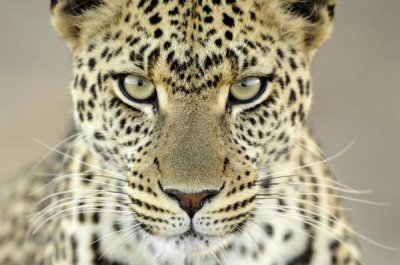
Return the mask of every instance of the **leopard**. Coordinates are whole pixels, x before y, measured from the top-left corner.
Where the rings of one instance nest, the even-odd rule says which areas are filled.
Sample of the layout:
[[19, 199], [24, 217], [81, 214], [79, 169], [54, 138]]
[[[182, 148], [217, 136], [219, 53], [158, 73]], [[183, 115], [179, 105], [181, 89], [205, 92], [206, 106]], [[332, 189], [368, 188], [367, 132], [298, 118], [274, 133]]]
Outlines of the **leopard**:
[[72, 64], [71, 93], [74, 122], [66, 138], [55, 147], [44, 144], [50, 151], [26, 176], [14, 180], [2, 188], [0, 207], [0, 265], [83, 265], [98, 264], [127, 265], [246, 265], [342, 265], [361, 264], [361, 252], [357, 234], [351, 226], [341, 193], [348, 191], [337, 179], [308, 122], [312, 101], [311, 65], [316, 52], [331, 35], [337, 0], [50, 0], [50, 13], [52, 24], [71, 51]]

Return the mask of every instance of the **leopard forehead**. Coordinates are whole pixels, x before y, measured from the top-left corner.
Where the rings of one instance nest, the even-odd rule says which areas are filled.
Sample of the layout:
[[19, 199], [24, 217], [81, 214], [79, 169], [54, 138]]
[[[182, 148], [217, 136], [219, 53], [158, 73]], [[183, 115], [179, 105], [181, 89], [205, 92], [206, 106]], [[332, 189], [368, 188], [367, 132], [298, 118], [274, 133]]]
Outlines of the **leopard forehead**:
[[[249, 5], [244, 3], [232, 4], [194, 2], [190, 4], [175, 1], [159, 3], [155, 1], [143, 1], [139, 3], [127, 2], [127, 8], [119, 10], [119, 20], [106, 28], [105, 33], [92, 36], [90, 24], [83, 28], [81, 34], [86, 37], [81, 39], [83, 50], [76, 49], [84, 54], [77, 53], [84, 61], [88, 55], [94, 57], [89, 59], [92, 65], [98, 60], [105, 59], [109, 71], [118, 72], [134, 72], [151, 78], [153, 82], [169, 87], [171, 93], [181, 92], [188, 93], [203, 93], [209, 89], [217, 87], [243, 76], [252, 74], [263, 75], [271, 74], [277, 66], [271, 54], [276, 49], [276, 40], [279, 36], [279, 30], [259, 18], [262, 7], [258, 5]], [[93, 51], [87, 54], [86, 48]]]
[[87, 61], [87, 56], [92, 56], [88, 62], [92, 68], [101, 59], [106, 59], [108, 70], [116, 72], [136, 72], [146, 75], [179, 91], [190, 92], [194, 91], [198, 93], [221, 82], [234, 79], [247, 70], [253, 70], [249, 73], [266, 74], [274, 71], [276, 67], [281, 67], [281, 62], [275, 60], [276, 54], [270, 55], [278, 49], [279, 56], [283, 56], [283, 50], [290, 50], [289, 44], [307, 53], [303, 60], [307, 60], [309, 53], [305, 45], [311, 42], [312, 36], [299, 29], [303, 18], [290, 15], [302, 8], [294, 6], [285, 6], [286, 1], [203, 1], [119, 1], [89, 1], [91, 5], [75, 4], [55, 6], [53, 13], [62, 12], [71, 14], [66, 22], [64, 16], [54, 16], [54, 23], [63, 36], [68, 40], [79, 60]]

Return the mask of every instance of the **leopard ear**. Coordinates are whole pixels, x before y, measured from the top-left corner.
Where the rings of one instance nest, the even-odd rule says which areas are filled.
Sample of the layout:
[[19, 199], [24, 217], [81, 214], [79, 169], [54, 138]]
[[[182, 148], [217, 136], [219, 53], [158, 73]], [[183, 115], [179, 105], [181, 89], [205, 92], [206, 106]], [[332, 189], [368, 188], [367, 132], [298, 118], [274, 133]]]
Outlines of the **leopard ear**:
[[332, 30], [335, 7], [337, 0], [282, 0], [282, 7], [284, 8], [285, 12], [301, 20], [303, 31], [303, 37], [304, 45], [308, 51], [313, 52], [323, 44], [329, 37]]
[[51, 11], [52, 23], [57, 32], [64, 38], [69, 46], [73, 48], [79, 44], [84, 38], [88, 38], [96, 31], [98, 31], [112, 19], [114, 18], [119, 1], [119, 0], [108, 1], [106, 0], [51, 0]]

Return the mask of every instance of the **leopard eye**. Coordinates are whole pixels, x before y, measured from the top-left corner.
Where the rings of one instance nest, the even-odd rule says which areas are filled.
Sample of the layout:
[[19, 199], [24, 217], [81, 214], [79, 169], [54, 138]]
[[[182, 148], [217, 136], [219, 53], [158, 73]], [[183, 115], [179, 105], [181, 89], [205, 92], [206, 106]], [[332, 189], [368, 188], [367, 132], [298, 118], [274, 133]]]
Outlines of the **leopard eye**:
[[248, 77], [236, 82], [231, 85], [230, 90], [230, 100], [234, 103], [247, 103], [256, 99], [263, 93], [266, 87], [267, 83], [266, 78], [254, 77]]
[[129, 99], [136, 102], [141, 103], [146, 103], [153, 102], [156, 98], [156, 89], [154, 84], [149, 80], [140, 76], [132, 74], [127, 74], [129, 75], [124, 75], [119, 77], [119, 84], [121, 92]]

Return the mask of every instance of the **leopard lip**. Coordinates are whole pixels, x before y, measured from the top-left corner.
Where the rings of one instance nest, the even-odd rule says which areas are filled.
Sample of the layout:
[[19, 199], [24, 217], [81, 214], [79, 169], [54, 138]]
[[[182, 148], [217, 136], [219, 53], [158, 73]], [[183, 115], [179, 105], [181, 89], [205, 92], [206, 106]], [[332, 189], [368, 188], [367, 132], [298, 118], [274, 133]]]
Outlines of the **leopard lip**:
[[180, 236], [185, 237], [191, 237], [195, 238], [198, 237], [202, 237], [206, 236], [199, 232], [195, 231], [195, 228], [194, 230], [193, 225], [191, 225], [190, 229], [180, 235]]

